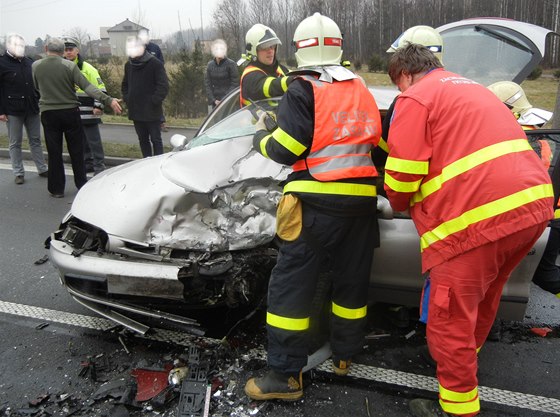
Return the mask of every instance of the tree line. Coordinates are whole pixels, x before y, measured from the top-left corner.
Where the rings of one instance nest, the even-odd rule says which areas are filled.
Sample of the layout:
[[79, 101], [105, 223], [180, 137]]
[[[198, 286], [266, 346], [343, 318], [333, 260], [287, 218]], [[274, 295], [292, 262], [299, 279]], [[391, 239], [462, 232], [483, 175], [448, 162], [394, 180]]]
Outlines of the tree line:
[[[225, 39], [229, 46], [228, 55], [236, 59], [245, 49], [245, 33], [254, 23], [261, 23], [270, 27], [277, 33], [283, 44], [279, 57], [288, 63], [292, 58], [294, 50], [291, 46], [292, 37], [296, 27], [302, 20], [315, 12], [319, 12], [333, 19], [339, 26], [344, 36], [344, 58], [359, 62], [367, 62], [375, 55], [384, 56], [386, 49], [407, 28], [417, 25], [427, 25], [435, 27], [467, 18], [480, 17], [497, 17], [513, 19], [538, 25], [560, 33], [560, 0], [361, 0], [281, 0], [266, 2], [259, 0], [221, 0], [213, 11], [214, 28], [212, 32]], [[560, 64], [559, 37], [552, 37], [547, 47], [547, 57], [544, 66], [555, 67]]]

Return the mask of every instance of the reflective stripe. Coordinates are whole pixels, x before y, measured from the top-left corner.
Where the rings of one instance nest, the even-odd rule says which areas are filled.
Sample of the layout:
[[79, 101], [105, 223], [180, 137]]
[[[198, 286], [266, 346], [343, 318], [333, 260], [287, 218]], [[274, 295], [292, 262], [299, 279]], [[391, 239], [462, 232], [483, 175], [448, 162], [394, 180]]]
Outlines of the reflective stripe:
[[454, 162], [443, 168], [441, 174], [425, 182], [420, 188], [420, 192], [413, 196], [411, 200], [411, 206], [421, 201], [428, 196], [442, 188], [444, 183], [480, 165], [489, 161], [508, 154], [533, 150], [526, 139], [517, 139], [498, 143], [481, 149]]
[[272, 136], [277, 142], [295, 155], [300, 156], [308, 148], [302, 144], [279, 127], [272, 132]]
[[394, 171], [402, 173], [411, 174], [426, 175], [429, 170], [429, 163], [426, 161], [418, 161], [402, 159], [396, 158], [389, 156], [386, 163], [385, 169]]
[[263, 85], [263, 92], [264, 96], [268, 98], [271, 97], [270, 92], [270, 87], [271, 83], [277, 78], [271, 77], [267, 77]]
[[367, 314], [367, 305], [359, 308], [353, 309], [343, 307], [336, 304], [332, 301], [332, 313], [337, 316], [342, 318], [352, 320], [365, 318]]
[[379, 147], [384, 151], [387, 153], [389, 153], [388, 145], [386, 141], [382, 138], [380, 138], [380, 140], [378, 144], [378, 148]]
[[478, 354], [482, 348], [482, 346], [481, 346], [476, 349], [476, 353]]
[[410, 193], [414, 193], [419, 189], [422, 179], [416, 180], [418, 181], [406, 182], [398, 181], [386, 172], [385, 173], [385, 184], [393, 190], [397, 192]]
[[357, 144], [350, 144], [346, 145], [331, 145], [321, 149], [318, 151], [313, 153], [313, 158], [327, 157], [334, 156], [340, 156], [354, 154], [368, 154], [372, 148], [372, 144], [365, 144], [361, 145]]
[[271, 136], [272, 135], [268, 134], [260, 141], [260, 150], [262, 155], [268, 158], [270, 158], [269, 157], [266, 150], [266, 145]]
[[471, 225], [513, 210], [527, 204], [544, 198], [553, 197], [553, 190], [551, 184], [541, 184], [515, 193], [472, 209], [453, 219], [447, 221], [441, 224], [432, 230], [425, 233], [421, 236], [421, 252], [434, 243], [444, 239], [453, 234], [466, 229]]
[[97, 115], [89, 114], [82, 114], [80, 115], [81, 119], [101, 119], [101, 117]]
[[476, 387], [470, 391], [463, 393], [449, 390], [445, 388], [439, 383], [439, 390], [440, 398], [445, 401], [460, 402], [466, 402], [471, 401], [478, 397], [478, 387]]
[[323, 163], [317, 164], [312, 165], [314, 166], [309, 165], [309, 172], [315, 177], [315, 174], [317, 174], [343, 169], [363, 167], [373, 167], [372, 161], [369, 155], [363, 156], [349, 156], [329, 159]]
[[240, 83], [240, 103], [241, 107], [250, 105], [251, 104], [248, 100], [243, 97], [242, 86], [242, 82], [244, 77], [248, 74], [255, 71], [260, 71], [266, 74], [265, 71], [257, 67], [253, 66], [248, 66], [243, 72], [241, 76]]
[[284, 186], [284, 193], [291, 192], [303, 192], [323, 194], [349, 195], [356, 196], [375, 197], [377, 194], [375, 185], [332, 182], [322, 182], [307, 180], [300, 180], [298, 181], [292, 181]]
[[554, 213], [554, 219], [559, 219], [560, 217], [560, 209], [556, 209]]
[[281, 80], [281, 85], [282, 89], [284, 92], [287, 91], [288, 87], [288, 77], [283, 76]]
[[309, 317], [300, 319], [291, 318], [279, 316], [269, 312], [267, 312], [267, 324], [271, 326], [286, 330], [295, 331], [302, 331], [308, 329], [310, 320]]
[[558, 298], [560, 298], [560, 293], [557, 293], [556, 296]]
[[440, 405], [445, 412], [460, 415], [465, 414], [474, 413], [480, 410], [480, 403], [478, 393], [478, 387], [476, 387], [472, 390], [464, 393], [448, 390], [439, 384], [439, 393], [440, 399], [439, 401]]

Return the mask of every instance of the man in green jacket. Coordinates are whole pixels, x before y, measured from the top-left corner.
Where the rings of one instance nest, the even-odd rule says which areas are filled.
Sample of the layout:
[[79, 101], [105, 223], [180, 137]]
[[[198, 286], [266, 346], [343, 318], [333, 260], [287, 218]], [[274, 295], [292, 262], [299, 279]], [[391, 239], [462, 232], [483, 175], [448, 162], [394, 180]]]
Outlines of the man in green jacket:
[[48, 190], [53, 197], [60, 198], [64, 196], [65, 182], [64, 166], [62, 156], [62, 137], [65, 136], [72, 167], [76, 187], [80, 189], [87, 181], [83, 152], [84, 133], [80, 119], [79, 102], [75, 89], [76, 85], [88, 95], [111, 107], [115, 113], [119, 114], [122, 110], [118, 100], [107, 95], [92, 85], [82, 74], [76, 64], [63, 58], [64, 48], [64, 42], [58, 38], [50, 38], [45, 48], [47, 56], [32, 65], [33, 82], [40, 95], [39, 105], [48, 154]]

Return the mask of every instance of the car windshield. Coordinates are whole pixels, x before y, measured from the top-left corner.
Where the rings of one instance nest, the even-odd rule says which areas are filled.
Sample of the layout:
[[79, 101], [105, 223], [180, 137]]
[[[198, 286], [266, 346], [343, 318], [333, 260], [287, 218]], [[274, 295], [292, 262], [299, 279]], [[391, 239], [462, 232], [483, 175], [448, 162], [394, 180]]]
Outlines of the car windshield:
[[474, 25], [464, 26], [441, 32], [445, 47], [443, 59], [445, 68], [486, 85], [503, 80], [515, 80], [519, 73], [530, 64], [534, 57], [534, 44], [522, 35], [507, 28], [490, 25], [478, 24]]
[[255, 124], [262, 109], [267, 111], [271, 111], [275, 113], [279, 98], [260, 101], [255, 104], [252, 104], [241, 109], [230, 115], [220, 122], [206, 130], [201, 134], [190, 141], [187, 147], [189, 149], [225, 140], [252, 135], [255, 133]]

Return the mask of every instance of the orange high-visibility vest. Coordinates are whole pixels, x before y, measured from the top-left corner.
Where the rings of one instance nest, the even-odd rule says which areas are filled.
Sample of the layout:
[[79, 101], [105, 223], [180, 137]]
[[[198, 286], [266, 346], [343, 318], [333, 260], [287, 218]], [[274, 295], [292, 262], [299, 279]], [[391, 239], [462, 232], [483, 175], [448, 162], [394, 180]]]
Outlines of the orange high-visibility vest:
[[293, 166], [293, 171], [299, 171], [307, 169], [314, 178], [320, 181], [334, 181], [342, 179], [369, 177], [377, 177], [377, 172], [371, 158], [370, 151], [379, 143], [381, 122], [379, 110], [373, 97], [358, 79], [329, 83], [323, 82], [312, 76], [300, 76], [313, 86], [315, 115], [313, 141], [309, 154], [306, 159], [297, 161]]
[[[262, 69], [258, 67], [252, 65], [248, 65], [243, 72], [240, 79], [240, 108], [248, 105], [251, 103], [243, 96], [243, 78], [248, 74], [255, 71], [260, 71], [268, 77], [275, 78], [270, 76]], [[278, 65], [276, 69], [276, 78], [282, 76], [286, 76], [279, 65]]]

